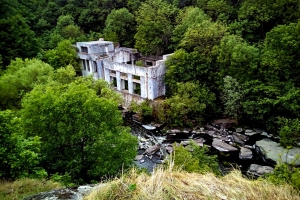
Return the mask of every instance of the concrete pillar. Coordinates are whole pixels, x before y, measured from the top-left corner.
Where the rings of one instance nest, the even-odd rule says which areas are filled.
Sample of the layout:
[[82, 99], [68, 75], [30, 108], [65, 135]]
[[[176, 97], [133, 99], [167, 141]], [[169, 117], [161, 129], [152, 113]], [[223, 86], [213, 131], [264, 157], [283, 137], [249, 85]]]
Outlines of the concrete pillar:
[[147, 98], [147, 93], [146, 82], [146, 78], [143, 76], [141, 76], [140, 79], [141, 95], [142, 98]]
[[154, 93], [153, 93], [155, 89], [154, 90], [154, 86], [153, 79], [152, 78], [148, 78], [148, 99], [153, 100], [154, 98]]
[[111, 83], [110, 76], [110, 70], [106, 68], [104, 69], [105, 77], [105, 81], [106, 81], [110, 84]]
[[120, 91], [121, 91], [122, 87], [121, 86], [121, 81], [120, 72], [118, 71], [116, 71], [116, 76], [117, 86], [117, 90]]
[[100, 61], [96, 61], [97, 66], [95, 67], [97, 67], [98, 75], [100, 79], [104, 79], [103, 68], [101, 59]]
[[128, 88], [129, 94], [133, 94], [133, 85], [132, 78], [132, 74], [127, 74], [128, 78]]

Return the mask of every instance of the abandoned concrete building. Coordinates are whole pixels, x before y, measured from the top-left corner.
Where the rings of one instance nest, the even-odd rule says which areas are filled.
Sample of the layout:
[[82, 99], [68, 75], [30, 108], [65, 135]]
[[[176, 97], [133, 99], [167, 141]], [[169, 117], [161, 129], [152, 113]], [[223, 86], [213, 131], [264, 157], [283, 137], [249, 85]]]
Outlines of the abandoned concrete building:
[[115, 48], [113, 42], [107, 41], [92, 41], [88, 42], [77, 42], [76, 45], [79, 50], [78, 55], [81, 60], [82, 66], [82, 72], [83, 76], [91, 75], [95, 79], [103, 79], [114, 86], [116, 90], [121, 93], [125, 101], [124, 104], [127, 105], [132, 101], [140, 102], [146, 99], [152, 100], [164, 95], [166, 90], [165, 85], [164, 78], [166, 70], [165, 65], [165, 61], [169, 55], [165, 55], [161, 57], [143, 57], [136, 49], [120, 47]]

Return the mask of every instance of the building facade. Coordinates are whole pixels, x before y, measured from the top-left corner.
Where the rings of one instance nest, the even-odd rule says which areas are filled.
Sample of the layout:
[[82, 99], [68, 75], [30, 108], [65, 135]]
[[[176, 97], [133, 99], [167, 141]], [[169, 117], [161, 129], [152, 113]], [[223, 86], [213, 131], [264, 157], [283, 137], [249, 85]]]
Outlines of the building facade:
[[83, 77], [84, 76], [92, 75], [94, 79], [103, 79], [114, 86], [116, 90], [121, 93], [125, 101], [125, 106], [129, 104], [132, 100], [135, 101], [140, 102], [146, 99], [152, 100], [164, 95], [166, 90], [164, 79], [166, 71], [165, 62], [169, 55], [165, 55], [162, 57], [144, 57], [134, 49], [121, 47], [114, 48], [113, 42], [107, 41], [92, 41], [90, 42], [77, 42], [76, 45], [79, 50], [78, 55], [81, 60]]

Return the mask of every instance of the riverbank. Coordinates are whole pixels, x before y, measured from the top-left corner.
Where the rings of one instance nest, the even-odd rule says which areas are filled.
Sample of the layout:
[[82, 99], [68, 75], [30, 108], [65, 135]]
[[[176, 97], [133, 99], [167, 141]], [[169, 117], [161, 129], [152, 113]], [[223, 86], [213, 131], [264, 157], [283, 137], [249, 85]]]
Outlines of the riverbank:
[[128, 174], [105, 184], [105, 186], [94, 191], [84, 199], [86, 200], [117, 199], [142, 199], [146, 200], [175, 199], [184, 199], [188, 200], [205, 199], [241, 199], [254, 200], [258, 199], [273, 200], [299, 200], [300, 198], [299, 193], [290, 186], [288, 185], [283, 185], [277, 186], [265, 180], [252, 180], [244, 178], [239, 170], [235, 170], [223, 177], [217, 177], [213, 174], [210, 173], [206, 174], [188, 173], [180, 170], [173, 170], [172, 167], [165, 169], [159, 167], [150, 175], [146, 173], [139, 173], [135, 170], [133, 170]]

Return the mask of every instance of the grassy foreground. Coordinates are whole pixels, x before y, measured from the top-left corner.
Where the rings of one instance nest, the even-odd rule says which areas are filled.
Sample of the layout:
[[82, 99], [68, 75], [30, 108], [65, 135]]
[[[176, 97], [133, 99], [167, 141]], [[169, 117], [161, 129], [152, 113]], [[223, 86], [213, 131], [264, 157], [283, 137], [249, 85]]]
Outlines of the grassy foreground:
[[179, 170], [165, 169], [159, 168], [151, 176], [144, 173], [139, 174], [134, 168], [130, 173], [103, 185], [103, 186], [86, 197], [85, 200], [130, 199], [153, 200], [177, 199], [180, 200], [198, 200], [207, 199], [212, 200], [216, 199], [229, 200], [235, 199], [236, 200], [256, 200], [260, 199], [267, 200], [267, 199], [274, 200], [300, 200], [299, 193], [290, 186], [286, 185], [277, 186], [264, 180], [250, 180], [243, 178], [241, 173], [237, 170], [232, 171], [231, 173], [223, 177], [218, 178], [213, 174], [209, 173], [203, 175], [195, 173], [189, 173]]
[[1, 182], [0, 185], [0, 199], [3, 200], [21, 200], [26, 197], [35, 194], [46, 191], [49, 191], [53, 189], [59, 188], [63, 188], [64, 187], [60, 184], [52, 181], [46, 181], [35, 179], [29, 179], [25, 178], [27, 179], [23, 179], [12, 182]]

